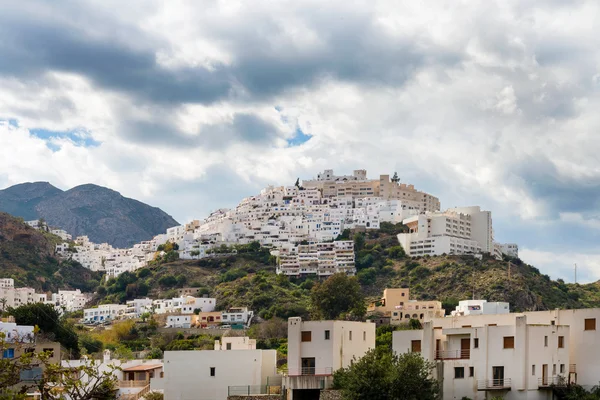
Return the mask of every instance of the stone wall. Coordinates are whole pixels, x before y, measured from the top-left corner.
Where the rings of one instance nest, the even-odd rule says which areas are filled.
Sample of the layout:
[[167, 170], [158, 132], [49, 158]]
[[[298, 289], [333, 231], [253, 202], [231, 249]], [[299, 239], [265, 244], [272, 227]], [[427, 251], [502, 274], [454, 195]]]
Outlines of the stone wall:
[[232, 396], [228, 396], [228, 400], [279, 400], [283, 399], [281, 394], [278, 395], [256, 395]]
[[321, 390], [320, 396], [320, 400], [342, 400], [341, 392], [336, 390]]

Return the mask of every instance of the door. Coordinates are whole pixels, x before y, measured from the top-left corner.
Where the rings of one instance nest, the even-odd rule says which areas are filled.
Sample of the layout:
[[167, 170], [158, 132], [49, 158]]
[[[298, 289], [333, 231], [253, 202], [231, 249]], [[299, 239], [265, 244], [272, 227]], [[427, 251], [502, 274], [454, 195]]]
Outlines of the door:
[[542, 383], [544, 386], [548, 385], [548, 364], [543, 364], [542, 369]]
[[462, 338], [461, 341], [461, 345], [460, 358], [463, 359], [469, 359], [470, 357], [470, 338]]
[[302, 358], [301, 361], [302, 371], [302, 375], [315, 375], [315, 358]]
[[437, 339], [436, 342], [436, 359], [440, 359], [441, 357], [441, 339]]
[[497, 367], [493, 367], [493, 386], [498, 386], [503, 387], [504, 385], [504, 367], [502, 366], [495, 366]]

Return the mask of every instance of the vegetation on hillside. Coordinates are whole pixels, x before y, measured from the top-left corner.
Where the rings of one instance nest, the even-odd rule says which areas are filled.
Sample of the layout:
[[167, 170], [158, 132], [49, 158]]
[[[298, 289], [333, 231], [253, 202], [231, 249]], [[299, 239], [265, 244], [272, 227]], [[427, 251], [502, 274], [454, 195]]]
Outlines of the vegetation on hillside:
[[27, 286], [32, 287], [39, 291], [56, 291], [60, 289], [80, 289], [87, 292], [92, 291], [97, 287], [101, 279], [101, 274], [85, 268], [75, 261], [67, 260], [60, 260], [54, 256], [55, 245], [63, 241], [59, 237], [47, 232], [35, 230], [24, 223], [22, 219], [16, 218], [4, 213], [0, 213], [0, 278], [13, 278], [16, 287]]

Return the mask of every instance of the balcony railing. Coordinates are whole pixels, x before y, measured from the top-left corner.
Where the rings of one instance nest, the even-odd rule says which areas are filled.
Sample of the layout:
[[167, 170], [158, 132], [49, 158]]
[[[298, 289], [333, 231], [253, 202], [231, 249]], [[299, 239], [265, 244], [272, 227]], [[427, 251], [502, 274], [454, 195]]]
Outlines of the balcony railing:
[[123, 388], [144, 387], [150, 384], [149, 380], [126, 380], [125, 381], [121, 381], [120, 380], [119, 385], [122, 389]]
[[560, 376], [554, 376], [550, 377], [543, 377], [538, 379], [538, 387], [541, 388], [548, 388], [556, 386], [561, 387], [561, 386], [565, 386], [567, 385], [567, 381], [564, 377]]
[[284, 370], [282, 374], [289, 376], [312, 376], [310, 375], [319, 376], [328, 376], [333, 374], [333, 371], [331, 367], [318, 368], [312, 367], [304, 367], [300, 368], [295, 368]]
[[477, 386], [479, 391], [495, 390], [511, 390], [511, 378], [504, 378], [506, 379], [501, 379], [479, 380], [477, 382]]
[[450, 350], [442, 351], [440, 350], [436, 351], [436, 359], [439, 360], [465, 359], [470, 359], [470, 349], [464, 349], [462, 350]]

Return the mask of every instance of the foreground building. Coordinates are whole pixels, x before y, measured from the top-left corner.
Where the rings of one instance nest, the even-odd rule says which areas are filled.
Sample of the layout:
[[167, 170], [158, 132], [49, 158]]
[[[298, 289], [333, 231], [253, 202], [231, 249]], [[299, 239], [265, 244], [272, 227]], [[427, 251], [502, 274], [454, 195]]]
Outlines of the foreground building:
[[313, 398], [322, 389], [329, 388], [333, 381], [333, 373], [339, 369], [348, 367], [354, 358], [359, 359], [368, 351], [375, 347], [375, 324], [370, 322], [332, 321], [303, 321], [299, 316], [288, 319], [288, 368], [283, 379], [283, 385], [288, 391], [288, 399], [302, 398]]
[[597, 361], [600, 357], [600, 337], [597, 333], [597, 323], [600, 319], [600, 309], [584, 309], [580, 310], [560, 310], [503, 314], [487, 314], [456, 316], [449, 318], [436, 318], [424, 323], [422, 330], [400, 331], [393, 332], [393, 350], [399, 353], [420, 352], [425, 359], [437, 363], [436, 378], [442, 382], [444, 399], [459, 399], [464, 396], [477, 400], [499, 396], [505, 399], [552, 399], [552, 386], [576, 383], [589, 389], [599, 383]]
[[164, 398], [170, 400], [227, 400], [229, 393], [236, 393], [245, 394], [249, 392], [255, 394], [273, 393], [277, 390], [270, 391], [270, 383], [276, 382], [280, 388], [280, 380], [276, 375], [277, 351], [273, 350], [232, 349], [232, 351], [201, 350], [197, 351], [165, 351], [164, 356], [164, 378], [161, 384], [164, 388]]

